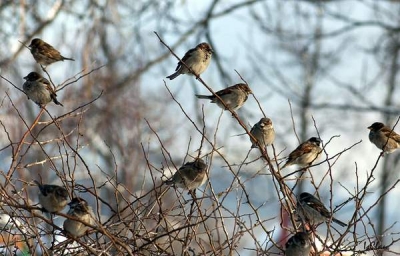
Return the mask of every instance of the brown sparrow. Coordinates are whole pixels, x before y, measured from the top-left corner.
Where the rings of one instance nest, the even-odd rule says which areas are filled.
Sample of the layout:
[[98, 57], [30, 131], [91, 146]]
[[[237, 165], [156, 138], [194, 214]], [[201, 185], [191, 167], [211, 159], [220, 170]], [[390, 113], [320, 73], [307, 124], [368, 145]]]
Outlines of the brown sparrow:
[[[219, 96], [224, 102], [226, 106], [232, 110], [236, 110], [240, 108], [241, 108], [248, 98], [248, 95], [253, 93], [252, 92], [248, 85], [243, 83], [239, 83], [216, 92], [215, 94]], [[225, 106], [222, 103], [215, 95], [196, 95], [197, 98], [202, 99], [210, 99], [211, 103], [215, 103], [221, 108], [225, 110], [226, 110]]]
[[[204, 72], [207, 68], [209, 66], [213, 51], [211, 47], [208, 43], [203, 42], [198, 45], [194, 48], [189, 50], [184, 56], [182, 60], [187, 66], [191, 68], [195, 75], [197, 77]], [[178, 75], [185, 74], [194, 75], [181, 63], [183, 62], [179, 62], [175, 70], [176, 72], [166, 77], [171, 80], [175, 79]]]
[[285, 245], [285, 256], [309, 256], [311, 249], [311, 245], [308, 234], [304, 232], [297, 232], [295, 235], [289, 238]]
[[[250, 132], [254, 137], [261, 145], [265, 145], [267, 146], [272, 144], [275, 138], [275, 133], [273, 125], [271, 119], [267, 118], [261, 118], [259, 122], [254, 125], [250, 131]], [[257, 143], [250, 136], [250, 139], [252, 143], [252, 148], [256, 148], [257, 147]]]
[[63, 106], [57, 99], [56, 96], [57, 96], [53, 88], [48, 80], [39, 74], [35, 72], [30, 72], [24, 79], [26, 80], [23, 85], [23, 89], [29, 99], [33, 101], [41, 107], [45, 106], [48, 103], [52, 101], [56, 104]]
[[34, 38], [29, 46], [31, 52], [36, 62], [42, 65], [47, 66], [55, 62], [60, 61], [69, 60], [73, 61], [75, 60], [71, 58], [67, 58], [61, 55], [59, 51], [58, 51], [53, 47], [39, 38]]
[[67, 204], [68, 200], [68, 191], [63, 187], [57, 185], [41, 184], [37, 181], [35, 179], [34, 183], [35, 182], [39, 188], [39, 202], [40, 204], [46, 212], [53, 213], [58, 212], [64, 209], [64, 208]]
[[288, 166], [296, 164], [300, 166], [301, 167], [305, 167], [312, 164], [312, 162], [316, 160], [319, 157], [322, 150], [320, 147], [321, 140], [319, 138], [313, 137], [308, 140], [300, 144], [295, 150], [290, 153], [287, 161], [283, 167], [280, 169], [282, 169]]
[[314, 226], [332, 219], [332, 221], [338, 224], [343, 227], [347, 226], [346, 224], [339, 220], [333, 217], [326, 207], [322, 203], [322, 202], [312, 195], [306, 192], [300, 193], [297, 203], [296, 212], [304, 222], [308, 223], [313, 226]]
[[207, 172], [207, 164], [201, 159], [199, 158], [194, 161], [185, 163], [182, 167], [181, 166], [177, 172], [168, 180], [164, 182], [168, 185], [174, 185], [180, 188], [188, 189], [189, 190], [193, 190], [199, 187], [205, 183], [207, 179], [206, 170]]
[[[73, 217], [85, 222], [89, 224], [94, 224], [93, 216], [93, 212], [91, 208], [88, 204], [87, 201], [79, 197], [75, 197], [77, 198], [73, 198], [69, 204], [70, 208], [67, 214]], [[65, 231], [75, 237], [83, 236], [90, 227], [79, 221], [67, 218], [64, 222], [63, 227]]]
[[367, 128], [370, 130], [369, 136], [369, 140], [385, 153], [391, 153], [400, 147], [400, 135], [399, 135], [390, 128], [379, 122], [376, 122]]

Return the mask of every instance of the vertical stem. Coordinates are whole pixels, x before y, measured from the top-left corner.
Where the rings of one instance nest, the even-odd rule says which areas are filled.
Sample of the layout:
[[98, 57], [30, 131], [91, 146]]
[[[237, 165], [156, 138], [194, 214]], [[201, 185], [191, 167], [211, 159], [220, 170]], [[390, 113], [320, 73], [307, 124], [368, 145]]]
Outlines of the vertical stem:
[[[389, 48], [392, 51], [387, 53], [388, 55], [392, 56], [390, 64], [390, 70], [389, 72], [387, 92], [384, 104], [387, 107], [393, 105], [393, 97], [396, 85], [396, 79], [398, 71], [398, 63], [399, 45], [397, 41], [397, 38], [393, 38], [389, 44]], [[380, 191], [380, 195], [384, 194], [388, 188], [390, 179], [390, 173], [395, 166], [394, 160], [394, 156], [388, 156], [384, 158], [383, 169], [380, 178], [380, 186], [379, 184]], [[384, 243], [383, 239], [384, 237], [385, 226], [386, 204], [386, 197], [382, 197], [382, 198], [378, 205], [377, 209], [378, 225], [377, 230], [380, 237], [380, 242]], [[387, 126], [391, 127], [390, 120], [390, 116], [386, 115], [384, 118]], [[379, 251], [378, 250], [377, 255], [383, 255], [383, 252]]]
[[[304, 74], [305, 72], [304, 87], [305, 85], [304, 92], [302, 98], [300, 113], [300, 137], [301, 141], [307, 140], [308, 133], [308, 129], [310, 125], [310, 121], [309, 110], [311, 104], [312, 98], [312, 92], [315, 86], [315, 76], [318, 71], [319, 67], [319, 63], [321, 50], [321, 42], [320, 37], [322, 30], [322, 13], [317, 11], [317, 17], [318, 21], [314, 32], [315, 42], [314, 40], [315, 48], [313, 53], [309, 55], [304, 53], [300, 52], [302, 60], [303, 66], [305, 67]], [[299, 180], [298, 189], [300, 194], [304, 189], [304, 184], [303, 180]]]

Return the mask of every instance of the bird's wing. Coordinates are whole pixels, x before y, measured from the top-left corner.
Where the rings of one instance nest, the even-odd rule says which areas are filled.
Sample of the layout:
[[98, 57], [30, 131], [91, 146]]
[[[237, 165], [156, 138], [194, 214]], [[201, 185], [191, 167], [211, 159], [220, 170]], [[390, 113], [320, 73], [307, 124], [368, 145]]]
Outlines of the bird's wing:
[[383, 127], [380, 131], [387, 137], [389, 137], [399, 143], [400, 143], [400, 135], [393, 131], [389, 128], [385, 126], [386, 127]]
[[308, 205], [319, 212], [322, 215], [327, 218], [330, 218], [331, 216], [331, 214], [327, 209], [317, 198], [313, 197], [308, 197], [307, 202], [306, 200], [307, 205]]
[[[186, 52], [184, 56], [181, 60], [187, 64], [186, 61], [187, 63], [187, 61], [192, 55], [196, 50], [196, 48], [193, 48]], [[179, 61], [175, 70], [176, 71], [182, 66], [182, 62], [180, 61]]]
[[46, 56], [46, 57], [58, 60], [62, 57], [61, 56], [60, 52], [50, 45], [44, 42], [44, 44], [41, 44], [40, 47], [37, 48], [37, 51], [41, 54]]
[[42, 77], [38, 82], [43, 82], [41, 83], [45, 84], [46, 88], [50, 93], [52, 97], [56, 97], [57, 95], [50, 83], [46, 78]]
[[314, 146], [311, 144], [307, 142], [303, 142], [305, 143], [300, 144], [296, 149], [289, 154], [289, 161], [296, 159], [300, 157], [305, 154], [310, 153], [313, 149]]
[[234, 93], [234, 89], [233, 87], [230, 87], [223, 89], [215, 93], [220, 97], [223, 97], [221, 96], [232, 94], [233, 91]]

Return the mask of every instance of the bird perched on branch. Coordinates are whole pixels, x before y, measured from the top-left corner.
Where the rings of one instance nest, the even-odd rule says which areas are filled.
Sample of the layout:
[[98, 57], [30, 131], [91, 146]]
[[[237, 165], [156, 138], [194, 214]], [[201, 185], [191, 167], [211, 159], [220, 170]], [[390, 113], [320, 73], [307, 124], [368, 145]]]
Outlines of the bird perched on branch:
[[261, 118], [259, 122], [254, 125], [250, 131], [250, 133], [255, 137], [256, 141], [251, 137], [250, 136], [250, 140], [252, 143], [252, 148], [256, 148], [257, 146], [257, 140], [261, 145], [265, 145], [267, 146], [272, 144], [275, 138], [275, 133], [274, 128], [272, 122], [270, 118]]
[[333, 215], [329, 212], [327, 208], [322, 204], [322, 202], [312, 195], [306, 192], [300, 193], [297, 203], [296, 212], [304, 222], [308, 223], [312, 226], [314, 226], [327, 221], [330, 219], [334, 222], [338, 224], [343, 227], [347, 226], [346, 224], [339, 220], [331, 216]]
[[289, 238], [285, 245], [285, 256], [309, 256], [311, 249], [311, 245], [308, 234], [304, 232], [297, 232], [296, 234]]
[[[194, 73], [195, 76], [197, 77], [204, 72], [207, 68], [209, 66], [213, 51], [211, 47], [208, 43], [203, 42], [198, 45], [194, 48], [189, 50], [184, 56], [178, 64], [175, 70], [176, 72], [166, 77], [171, 80], [175, 79], [178, 75], [184, 74], [193, 75], [186, 66], [190, 67]], [[183, 61], [186, 65], [182, 64]]]
[[73, 61], [75, 60], [71, 58], [67, 58], [61, 55], [59, 51], [49, 44], [38, 38], [34, 38], [29, 46], [31, 53], [38, 64], [42, 65], [47, 66], [55, 62], [60, 61], [69, 60]]
[[185, 163], [182, 167], [180, 167], [177, 171], [169, 180], [165, 181], [165, 184], [170, 185], [174, 185], [180, 188], [183, 188], [189, 190], [193, 190], [199, 187], [205, 183], [207, 179], [206, 170], [207, 172], [207, 164], [201, 159], [199, 158], [194, 161]]
[[57, 95], [50, 83], [47, 79], [43, 77], [39, 74], [35, 72], [31, 72], [23, 78], [26, 80], [23, 85], [23, 91], [26, 93], [27, 97], [33, 101], [41, 107], [44, 107], [48, 103], [52, 101], [56, 104], [63, 106], [57, 99]]
[[[215, 103], [221, 108], [225, 110], [228, 108], [234, 111], [240, 108], [241, 108], [248, 98], [248, 95], [253, 93], [252, 92], [248, 85], [243, 83], [239, 83], [216, 92], [215, 95], [196, 95], [197, 98], [202, 99], [207, 99], [211, 100], [211, 103]], [[224, 106], [222, 102], [218, 99], [216, 95], [218, 95], [223, 101], [227, 107], [227, 108]]]
[[400, 135], [399, 135], [390, 128], [379, 122], [376, 122], [367, 128], [370, 130], [369, 136], [369, 140], [385, 153], [391, 153], [400, 147]]
[[290, 153], [287, 161], [285, 164], [281, 169], [296, 164], [302, 167], [305, 167], [311, 164], [319, 157], [322, 150], [320, 147], [321, 141], [319, 138], [315, 137], [311, 137], [310, 139], [300, 144], [295, 150]]
[[69, 204], [70, 208], [67, 214], [71, 216], [80, 220], [80, 221], [67, 218], [64, 222], [63, 227], [66, 232], [75, 237], [83, 236], [90, 227], [81, 222], [82, 221], [92, 225], [94, 222], [93, 216], [93, 212], [91, 208], [88, 204], [87, 201], [79, 197], [75, 197], [77, 198], [73, 198]]
[[64, 187], [56, 185], [42, 184], [39, 182], [35, 180], [34, 182], [36, 183], [39, 189], [39, 202], [41, 206], [42, 206], [44, 211], [51, 213], [62, 211], [67, 204], [68, 200], [68, 192]]

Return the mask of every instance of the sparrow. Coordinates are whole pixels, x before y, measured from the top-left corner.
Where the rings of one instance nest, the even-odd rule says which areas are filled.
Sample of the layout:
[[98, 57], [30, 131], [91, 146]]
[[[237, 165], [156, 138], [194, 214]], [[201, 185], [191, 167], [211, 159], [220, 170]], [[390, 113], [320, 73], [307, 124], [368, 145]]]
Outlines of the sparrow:
[[80, 221], [67, 218], [63, 224], [64, 231], [75, 237], [83, 236], [90, 227], [79, 221], [87, 222], [85, 223], [92, 224], [93, 222], [93, 212], [91, 208], [88, 204], [87, 201], [79, 197], [75, 197], [68, 204], [70, 208], [67, 214], [71, 216], [80, 220]]
[[[262, 145], [267, 145], [267, 146], [272, 144], [275, 138], [275, 133], [273, 125], [271, 119], [267, 118], [261, 118], [259, 122], [254, 125], [250, 131], [250, 132], [257, 141]], [[250, 137], [250, 141], [252, 142], [252, 148], [256, 148], [257, 146], [257, 142]]]
[[313, 226], [320, 224], [320, 223], [328, 221], [329, 219], [343, 227], [348, 225], [339, 220], [333, 217], [326, 207], [316, 197], [306, 192], [302, 192], [297, 200], [297, 204], [296, 211], [297, 213], [303, 221], [308, 223]]
[[73, 61], [75, 60], [71, 58], [67, 58], [61, 55], [59, 51], [58, 51], [53, 47], [39, 38], [34, 38], [29, 46], [31, 53], [38, 64], [42, 65], [47, 66], [55, 62], [60, 61], [69, 60]]
[[170, 185], [174, 185], [180, 188], [183, 188], [189, 190], [193, 190], [199, 187], [205, 183], [207, 179], [206, 171], [207, 169], [207, 164], [201, 159], [199, 158], [194, 161], [185, 163], [182, 167], [180, 167], [177, 171], [169, 180], [165, 181], [165, 184]]
[[52, 101], [56, 104], [63, 106], [56, 98], [57, 95], [50, 83], [47, 79], [43, 77], [39, 74], [35, 72], [31, 72], [23, 78], [26, 80], [23, 85], [23, 89], [29, 99], [33, 101], [41, 107]]
[[67, 204], [68, 202], [68, 191], [63, 187], [56, 185], [42, 184], [35, 180], [34, 182], [36, 183], [39, 189], [39, 202], [42, 207], [44, 211], [51, 213], [62, 211]]
[[390, 128], [379, 122], [376, 122], [367, 128], [370, 130], [369, 136], [369, 140], [384, 152], [388, 154], [391, 153], [400, 147], [400, 135], [399, 135]]
[[308, 234], [304, 232], [297, 232], [296, 234], [289, 238], [285, 245], [285, 256], [309, 256], [311, 249], [311, 245]]
[[[194, 48], [189, 50], [184, 56], [181, 60], [189, 67], [190, 67], [197, 77], [204, 72], [207, 68], [209, 66], [213, 51], [211, 47], [208, 43], [203, 42], [199, 44]], [[178, 75], [184, 74], [193, 75], [185, 65], [184, 66], [180, 60], [175, 70], [176, 72], [166, 77], [171, 80], [175, 79]]]
[[319, 138], [315, 137], [311, 137], [310, 139], [300, 144], [295, 150], [290, 153], [287, 161], [281, 169], [291, 165], [296, 164], [302, 167], [305, 167], [309, 165], [318, 158], [322, 150], [320, 147], [321, 142], [322, 142]]
[[[248, 98], [248, 95], [253, 93], [252, 92], [248, 85], [243, 83], [239, 83], [216, 92], [215, 94], [219, 96], [224, 102], [227, 107], [233, 110], [237, 110], [237, 109], [241, 108]], [[225, 110], [227, 109], [218, 98], [214, 95], [196, 95], [197, 98], [202, 99], [210, 99], [211, 103], [215, 103], [221, 108]]]

